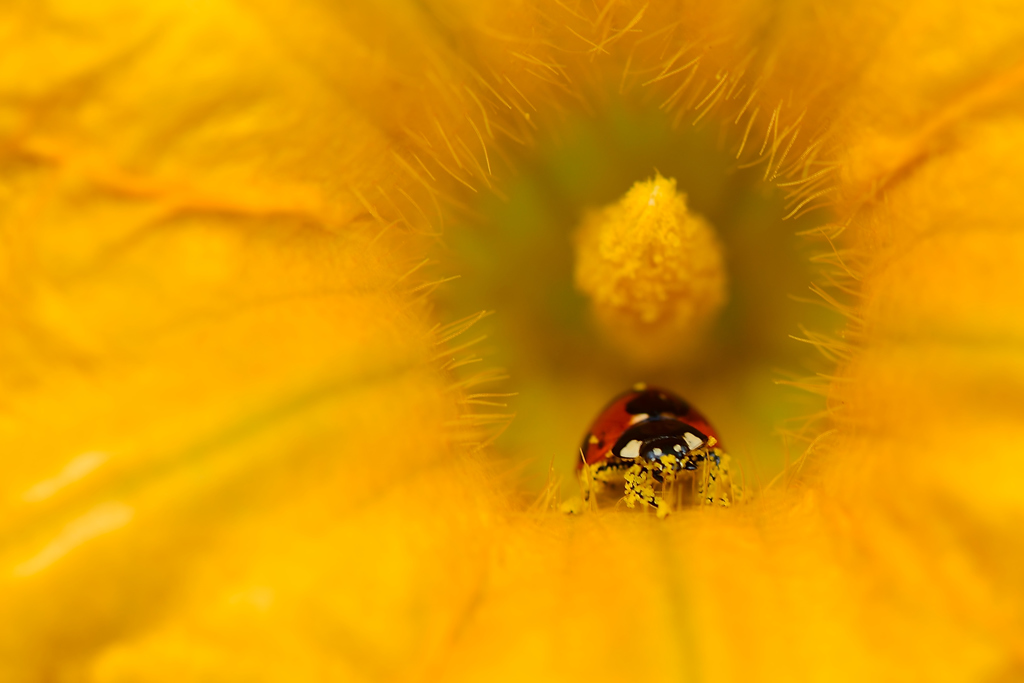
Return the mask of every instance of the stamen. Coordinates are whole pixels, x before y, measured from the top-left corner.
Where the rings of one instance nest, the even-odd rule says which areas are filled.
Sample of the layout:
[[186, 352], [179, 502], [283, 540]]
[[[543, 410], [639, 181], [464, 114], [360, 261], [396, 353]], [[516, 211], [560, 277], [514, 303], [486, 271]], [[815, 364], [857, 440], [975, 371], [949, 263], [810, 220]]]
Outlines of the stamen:
[[595, 318], [608, 338], [628, 355], [642, 362], [660, 362], [685, 351], [696, 341], [724, 304], [726, 297], [726, 274], [720, 245], [712, 228], [704, 219], [688, 210], [686, 196], [676, 190], [676, 181], [658, 175], [654, 179], [636, 183], [621, 200], [587, 216], [576, 236], [576, 286], [590, 297]]

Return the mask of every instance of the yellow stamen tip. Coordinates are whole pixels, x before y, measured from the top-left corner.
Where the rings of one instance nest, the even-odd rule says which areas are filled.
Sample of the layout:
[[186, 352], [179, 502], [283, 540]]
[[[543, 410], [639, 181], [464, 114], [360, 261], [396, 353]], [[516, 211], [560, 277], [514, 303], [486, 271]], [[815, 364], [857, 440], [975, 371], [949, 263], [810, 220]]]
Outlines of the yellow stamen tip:
[[578, 288], [590, 297], [595, 319], [611, 342], [634, 360], [657, 363], [679, 356], [694, 346], [726, 300], [726, 276], [721, 247], [711, 226], [701, 217], [688, 210], [685, 194], [676, 191], [676, 181], [658, 175], [653, 179], [636, 183], [619, 201], [587, 215], [576, 235], [575, 283]]

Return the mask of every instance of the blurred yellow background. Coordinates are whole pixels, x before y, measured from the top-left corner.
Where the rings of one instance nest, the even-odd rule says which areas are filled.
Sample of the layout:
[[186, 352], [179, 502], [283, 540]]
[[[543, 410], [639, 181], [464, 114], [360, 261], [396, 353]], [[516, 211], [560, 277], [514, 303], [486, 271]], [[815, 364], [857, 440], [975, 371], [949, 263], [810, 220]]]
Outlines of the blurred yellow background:
[[[880, 680], [1014, 681], [1023, 677], [1024, 347], [1024, 202], [1024, 19], [1014, 3], [872, 0], [847, 6], [819, 0], [703, 2], [349, 2], [65, 0], [0, 8], [0, 466], [0, 681], [25, 682], [247, 681]], [[752, 496], [743, 507], [684, 511], [666, 520], [612, 509], [571, 518], [550, 508], [553, 480], [571, 490], [571, 452], [599, 407], [638, 374], [595, 335], [572, 281], [572, 233], [585, 209], [609, 203], [656, 170], [672, 178], [721, 234], [729, 267], [730, 301], [701, 355], [657, 370], [726, 433]], [[825, 300], [819, 310], [789, 297]]]

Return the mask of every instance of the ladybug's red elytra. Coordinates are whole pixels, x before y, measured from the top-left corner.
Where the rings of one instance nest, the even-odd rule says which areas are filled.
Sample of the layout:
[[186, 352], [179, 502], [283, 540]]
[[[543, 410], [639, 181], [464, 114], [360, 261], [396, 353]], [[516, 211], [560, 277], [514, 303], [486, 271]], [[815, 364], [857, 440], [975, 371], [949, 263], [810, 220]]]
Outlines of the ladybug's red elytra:
[[[600, 413], [583, 440], [578, 464], [585, 500], [610, 489], [622, 492], [622, 500], [632, 508], [638, 501], [657, 509], [660, 517], [672, 509], [672, 501], [686, 499], [703, 504], [730, 505], [737, 493], [728, 475], [728, 459], [717, 433], [704, 416], [672, 391], [637, 383], [632, 389], [617, 397]], [[689, 493], [677, 484], [690, 481]]]

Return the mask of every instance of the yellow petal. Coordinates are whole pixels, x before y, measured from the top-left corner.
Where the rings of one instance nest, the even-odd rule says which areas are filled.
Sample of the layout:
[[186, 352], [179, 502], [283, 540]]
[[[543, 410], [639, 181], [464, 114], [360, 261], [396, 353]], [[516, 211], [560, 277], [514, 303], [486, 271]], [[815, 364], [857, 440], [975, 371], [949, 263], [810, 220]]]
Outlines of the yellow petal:
[[[828, 3], [660, 5], [346, 4], [69, 2], [4, 9], [0, 67], [3, 219], [0, 462], [0, 678], [13, 681], [693, 679], [1010, 679], [1021, 672], [1021, 365], [1020, 237], [1022, 23], [1000, 3], [874, 3], [834, 9]], [[794, 212], [836, 199], [835, 262], [853, 296], [839, 302], [851, 318], [829, 394], [832, 422], [802, 467], [748, 506], [669, 517], [608, 511], [577, 518], [526, 510], [506, 476], [471, 442], [487, 440], [505, 412], [467, 409], [468, 394], [500, 391], [456, 379], [467, 322], [446, 327], [429, 305], [439, 275], [423, 264], [442, 221], [495, 179], [489, 171], [508, 145], [530, 141], [590, 78], [662, 94], [668, 114], [729, 122], [731, 140], [762, 161], [768, 178], [796, 181]], [[643, 36], [670, 36], [679, 54]]]

